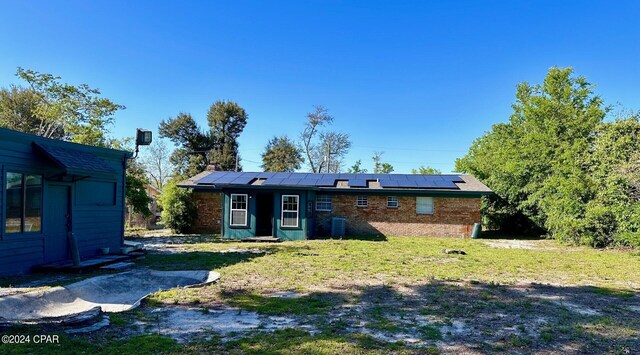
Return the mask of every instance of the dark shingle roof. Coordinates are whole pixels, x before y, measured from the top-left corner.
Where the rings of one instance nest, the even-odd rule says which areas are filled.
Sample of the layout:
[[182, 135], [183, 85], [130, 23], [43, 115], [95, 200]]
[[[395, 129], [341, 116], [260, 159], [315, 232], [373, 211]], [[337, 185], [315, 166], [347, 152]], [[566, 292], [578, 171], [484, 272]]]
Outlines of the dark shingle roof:
[[109, 173], [114, 172], [114, 169], [96, 155], [96, 154], [78, 149], [64, 148], [59, 146], [43, 143], [34, 143], [35, 147], [58, 165], [66, 170], [77, 170]]

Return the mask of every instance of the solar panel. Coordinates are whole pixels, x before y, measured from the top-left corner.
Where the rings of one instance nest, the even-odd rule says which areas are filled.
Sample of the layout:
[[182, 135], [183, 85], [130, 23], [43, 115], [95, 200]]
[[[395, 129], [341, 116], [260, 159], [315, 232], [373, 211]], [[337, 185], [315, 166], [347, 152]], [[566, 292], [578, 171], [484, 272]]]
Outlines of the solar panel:
[[255, 179], [255, 175], [244, 175], [235, 179], [230, 183], [232, 184], [248, 184]]
[[266, 180], [261, 184], [263, 185], [281, 185], [282, 183], [285, 179], [272, 177]]
[[353, 179], [349, 179], [348, 183], [350, 187], [367, 187], [367, 181], [363, 179], [355, 179], [351, 178]]
[[257, 178], [265, 179], [262, 185], [281, 186], [301, 186], [334, 187], [337, 180], [348, 180], [348, 187], [363, 188], [368, 186], [367, 181], [378, 180], [382, 188], [458, 189], [457, 183], [465, 182], [459, 175], [399, 174], [346, 174], [326, 173], [322, 174], [278, 172], [211, 172], [210, 174], [196, 181], [196, 184], [247, 185]]
[[275, 176], [277, 174], [274, 172], [262, 172], [257, 174], [257, 178], [262, 178], [267, 179]]
[[317, 186], [318, 181], [319, 181], [318, 179], [308, 178], [303, 178], [298, 184], [302, 186]]
[[334, 178], [323, 178], [319, 179], [316, 186], [325, 187], [335, 186], [335, 183], [336, 179]]
[[282, 185], [285, 185], [294, 186], [298, 185], [301, 180], [299, 177], [292, 177], [283, 180]]

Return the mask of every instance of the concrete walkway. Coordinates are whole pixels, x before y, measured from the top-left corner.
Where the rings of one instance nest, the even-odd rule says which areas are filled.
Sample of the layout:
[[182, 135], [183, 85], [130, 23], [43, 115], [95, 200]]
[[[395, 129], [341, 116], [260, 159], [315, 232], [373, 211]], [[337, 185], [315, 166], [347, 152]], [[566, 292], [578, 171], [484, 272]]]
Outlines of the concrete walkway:
[[16, 295], [0, 297], [0, 323], [29, 322], [54, 322], [86, 312], [94, 310], [99, 306], [103, 312], [120, 312], [129, 310], [138, 306], [141, 300], [152, 293], [177, 287], [191, 287], [211, 283], [218, 280], [220, 275], [216, 272], [199, 270], [191, 271], [173, 271], [133, 270], [121, 273], [94, 277], [62, 287], [55, 287], [41, 291], [34, 291]]

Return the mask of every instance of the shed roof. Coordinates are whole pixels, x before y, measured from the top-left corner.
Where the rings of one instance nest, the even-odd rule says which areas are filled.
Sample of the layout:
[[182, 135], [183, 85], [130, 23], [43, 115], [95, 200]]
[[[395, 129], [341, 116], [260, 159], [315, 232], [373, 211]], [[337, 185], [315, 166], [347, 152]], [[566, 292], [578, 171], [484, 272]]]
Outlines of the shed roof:
[[67, 148], [39, 142], [33, 142], [35, 148], [41, 152], [60, 167], [64, 169], [68, 172], [77, 171], [85, 171], [110, 173], [114, 171], [111, 167], [94, 153], [77, 149]]

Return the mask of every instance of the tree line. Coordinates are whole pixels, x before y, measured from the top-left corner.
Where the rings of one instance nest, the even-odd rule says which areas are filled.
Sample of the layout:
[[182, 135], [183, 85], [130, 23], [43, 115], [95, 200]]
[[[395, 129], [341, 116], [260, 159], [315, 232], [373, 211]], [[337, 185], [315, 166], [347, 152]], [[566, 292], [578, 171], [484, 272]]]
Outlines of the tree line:
[[489, 132], [474, 141], [466, 155], [455, 162], [457, 171], [471, 173], [494, 190], [495, 195], [483, 201], [484, 223], [490, 227], [515, 232], [527, 229], [540, 231], [562, 241], [599, 247], [619, 245], [640, 247], [640, 115], [636, 112], [613, 113], [613, 107], [605, 103], [602, 98], [594, 93], [594, 86], [583, 77], [575, 75], [571, 68], [551, 68], [541, 84], [520, 83], [517, 87], [513, 111], [507, 122], [494, 125]]

